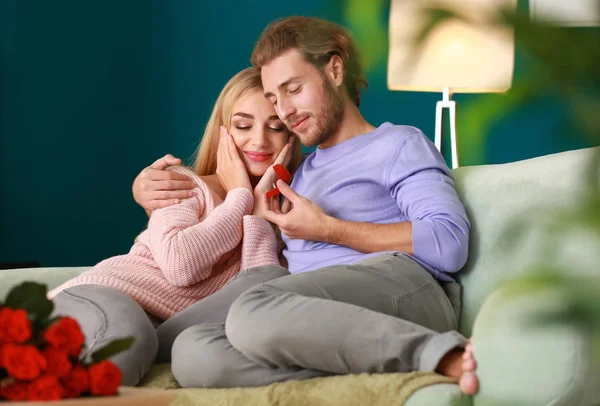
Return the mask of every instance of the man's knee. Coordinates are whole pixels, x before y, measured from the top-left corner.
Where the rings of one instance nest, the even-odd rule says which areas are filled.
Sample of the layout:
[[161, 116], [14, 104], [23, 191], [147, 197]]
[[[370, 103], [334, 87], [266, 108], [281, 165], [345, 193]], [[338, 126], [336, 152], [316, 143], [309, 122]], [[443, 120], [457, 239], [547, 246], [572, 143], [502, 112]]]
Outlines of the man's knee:
[[193, 326], [185, 330], [175, 339], [172, 349], [172, 372], [179, 385], [185, 388], [226, 388], [231, 386], [229, 383], [234, 373], [222, 355], [222, 350], [221, 346], [224, 335], [222, 324], [220, 328], [213, 324], [202, 324]]
[[246, 291], [233, 303], [226, 320], [225, 330], [230, 343], [242, 353], [258, 362], [268, 359], [270, 349], [274, 348], [280, 340], [281, 336], [287, 330], [286, 325], [285, 313], [278, 303], [282, 295], [293, 295], [293, 293], [279, 291], [267, 283], [256, 286]]

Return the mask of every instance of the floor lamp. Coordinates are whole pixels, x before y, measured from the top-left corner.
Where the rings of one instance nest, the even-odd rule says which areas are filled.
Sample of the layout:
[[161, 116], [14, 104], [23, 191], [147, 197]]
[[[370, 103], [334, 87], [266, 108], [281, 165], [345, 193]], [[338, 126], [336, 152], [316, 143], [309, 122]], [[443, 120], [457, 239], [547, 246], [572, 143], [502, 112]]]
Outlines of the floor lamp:
[[[391, 0], [389, 27], [389, 52], [387, 77], [388, 89], [393, 90], [438, 92], [442, 93], [442, 100], [437, 102], [434, 143], [440, 152], [442, 140], [442, 117], [444, 109], [449, 109], [452, 169], [457, 168], [459, 163], [456, 128], [456, 104], [452, 99], [453, 93], [502, 93], [507, 91], [512, 83], [514, 60], [514, 32], [509, 29], [500, 29], [485, 23], [490, 15], [502, 7], [516, 7], [516, 0]], [[426, 10], [433, 7], [448, 8], [468, 17], [471, 23], [455, 18], [440, 22], [415, 53], [415, 39], [422, 29], [427, 17]]]
[[568, 1], [562, 0], [529, 0], [529, 9], [531, 18], [536, 21], [542, 23], [559, 26], [582, 27], [595, 27], [600, 26], [600, 1], [596, 0], [572, 0]]

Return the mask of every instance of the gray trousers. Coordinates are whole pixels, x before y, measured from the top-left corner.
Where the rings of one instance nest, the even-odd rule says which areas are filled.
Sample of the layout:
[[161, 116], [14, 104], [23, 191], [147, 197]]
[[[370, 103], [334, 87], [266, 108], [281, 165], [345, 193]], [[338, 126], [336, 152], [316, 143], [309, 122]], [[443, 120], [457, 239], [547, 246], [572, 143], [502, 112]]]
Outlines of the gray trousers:
[[242, 270], [220, 290], [178, 313], [164, 322], [144, 311], [140, 305], [129, 296], [119, 290], [99, 285], [80, 285], [69, 288], [57, 294], [53, 300], [55, 307], [53, 314], [73, 317], [78, 321], [84, 333], [86, 348], [82, 354], [82, 359], [89, 359], [93, 352], [116, 339], [132, 336], [137, 338], [131, 348], [111, 358], [123, 372], [122, 385], [133, 386], [137, 385], [155, 362], [169, 362], [171, 358], [171, 349], [176, 336], [189, 327], [202, 323], [223, 323], [233, 301], [251, 286], [290, 274], [284, 268], [262, 269], [254, 269]]
[[[451, 350], [466, 345], [466, 339], [456, 332], [460, 308], [460, 287], [456, 282], [440, 283], [418, 264], [404, 255], [382, 254], [351, 265], [333, 266], [310, 272], [286, 276], [257, 285], [247, 290], [231, 305], [225, 322], [202, 323], [189, 328], [177, 336], [172, 349], [172, 368], [174, 376], [182, 387], [207, 387], [216, 388], [258, 386], [291, 379], [302, 379], [335, 374], [401, 372], [417, 370], [434, 371], [442, 357]], [[263, 272], [282, 268], [271, 266], [260, 268]]]

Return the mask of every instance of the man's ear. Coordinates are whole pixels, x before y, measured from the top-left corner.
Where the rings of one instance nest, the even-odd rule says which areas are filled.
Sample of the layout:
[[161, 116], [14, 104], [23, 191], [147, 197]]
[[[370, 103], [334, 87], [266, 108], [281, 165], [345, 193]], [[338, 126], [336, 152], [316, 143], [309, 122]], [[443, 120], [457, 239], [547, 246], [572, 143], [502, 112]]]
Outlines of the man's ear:
[[344, 64], [340, 56], [336, 54], [333, 54], [330, 59], [325, 68], [328, 76], [332, 81], [336, 88], [342, 85], [344, 80]]

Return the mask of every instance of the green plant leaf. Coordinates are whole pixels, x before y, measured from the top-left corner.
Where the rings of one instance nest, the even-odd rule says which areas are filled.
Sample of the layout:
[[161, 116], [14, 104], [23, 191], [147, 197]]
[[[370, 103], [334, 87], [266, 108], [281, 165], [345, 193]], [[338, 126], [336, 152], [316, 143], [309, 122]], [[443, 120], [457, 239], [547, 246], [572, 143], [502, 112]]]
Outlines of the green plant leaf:
[[570, 324], [575, 326], [583, 331], [593, 332], [592, 330], [600, 326], [600, 315], [597, 310], [600, 306], [600, 298], [597, 287], [600, 278], [587, 275], [575, 275], [550, 266], [540, 266], [531, 274], [517, 278], [507, 283], [509, 297], [524, 295], [530, 295], [533, 291], [541, 289], [554, 289], [559, 292], [565, 301], [565, 307], [540, 314], [536, 317], [535, 324], [542, 325], [551, 323]]
[[94, 363], [103, 361], [121, 352], [129, 349], [135, 341], [135, 337], [130, 337], [128, 338], [114, 340], [104, 347], [94, 352], [91, 356]]
[[46, 297], [47, 289], [45, 285], [34, 282], [25, 282], [11, 289], [7, 297], [5, 305], [14, 309], [23, 309], [37, 318], [46, 318], [51, 314], [54, 307], [53, 303]]
[[[581, 128], [586, 136], [590, 136], [592, 142], [600, 142], [600, 114], [597, 113], [600, 111], [600, 90], [598, 95], [596, 95], [596, 99], [587, 95], [582, 95], [575, 91], [573, 96], [569, 98], [571, 103], [569, 103], [571, 110], [573, 123]], [[600, 59], [598, 63], [600, 64]]]
[[594, 330], [593, 328], [592, 337], [593, 341], [592, 342], [592, 353], [595, 358], [596, 359], [600, 359], [600, 339], [597, 338], [600, 337], [600, 325], [596, 324]]
[[381, 23], [385, 9], [389, 8], [389, 0], [349, 0], [344, 4], [343, 11], [343, 16], [353, 34], [356, 43], [358, 47], [362, 66], [365, 74], [371, 71], [372, 68], [378, 64], [384, 62], [387, 55], [388, 41], [387, 27]]
[[481, 94], [473, 102], [462, 104], [460, 113], [457, 119], [457, 127], [459, 150], [461, 151], [460, 162], [464, 165], [480, 164], [485, 161], [487, 139], [493, 126], [524, 105], [537, 97], [544, 84], [534, 80], [516, 82], [506, 94], [500, 95]]

